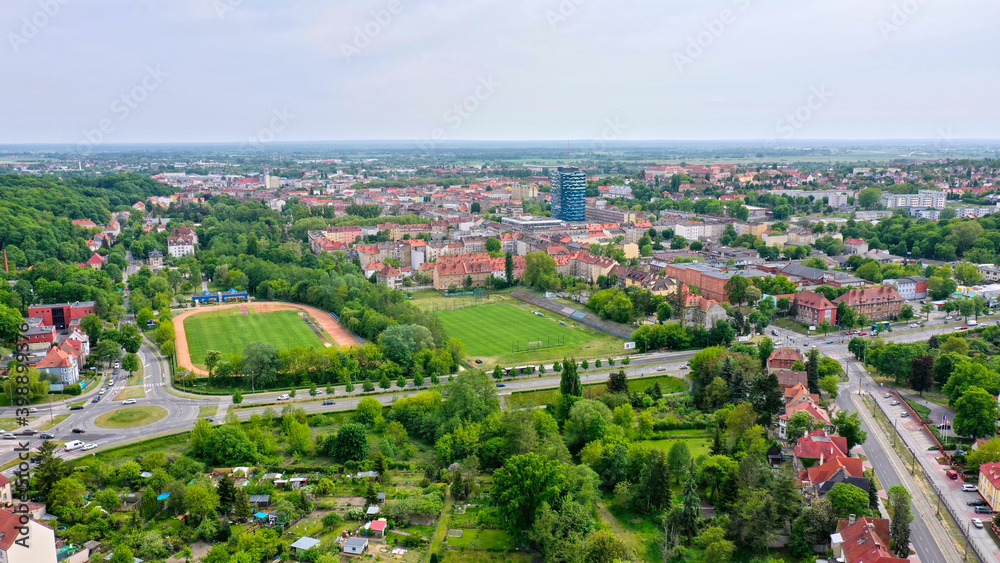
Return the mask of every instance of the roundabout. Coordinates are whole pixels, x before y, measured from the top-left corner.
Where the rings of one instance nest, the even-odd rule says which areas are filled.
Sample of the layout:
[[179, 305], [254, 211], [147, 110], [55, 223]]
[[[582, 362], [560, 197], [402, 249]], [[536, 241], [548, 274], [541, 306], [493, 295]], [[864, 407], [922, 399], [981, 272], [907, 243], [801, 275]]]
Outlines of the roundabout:
[[162, 407], [145, 405], [147, 406], [139, 406], [127, 407], [108, 412], [101, 415], [95, 419], [94, 424], [100, 428], [115, 429], [131, 428], [148, 425], [159, 421], [163, 419], [168, 415], [168, 410]]

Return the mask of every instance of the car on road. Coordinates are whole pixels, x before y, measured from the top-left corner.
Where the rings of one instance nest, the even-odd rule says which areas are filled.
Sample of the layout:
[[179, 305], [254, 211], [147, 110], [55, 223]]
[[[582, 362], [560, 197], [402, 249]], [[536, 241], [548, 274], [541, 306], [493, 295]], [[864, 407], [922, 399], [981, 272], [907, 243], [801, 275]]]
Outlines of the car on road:
[[336, 404], [335, 401], [330, 400], [326, 400], [322, 402], [322, 405], [327, 406]]
[[497, 383], [496, 386], [498, 388], [503, 388], [507, 386], [503, 383]]
[[658, 366], [656, 369], [657, 372], [660, 372], [665, 371], [666, 368], [663, 366]]
[[78, 440], [74, 440], [69, 442], [64, 445], [64, 451], [73, 451], [81, 448], [86, 444], [83, 442]]
[[890, 403], [890, 406], [897, 406], [901, 403], [898, 402], [900, 401], [894, 400]]
[[982, 520], [978, 518], [972, 518], [971, 521], [973, 526], [980, 529], [984, 528]]
[[963, 326], [956, 330], [968, 330], [968, 326]]
[[951, 320], [953, 317], [951, 315], [947, 315], [945, 318], [945, 320]]
[[290, 399], [290, 395], [288, 394], [284, 394], [280, 395], [275, 399], [280, 401], [282, 400], [286, 400]]
[[35, 407], [31, 407], [28, 409], [29, 413], [34, 413], [38, 411], [39, 410]]
[[136, 403], [137, 402], [136, 399], [128, 399], [124, 401], [123, 400], [123, 405], [131, 405]]
[[777, 330], [772, 329], [771, 331], [771, 335], [776, 336], [780, 335], [779, 334]]
[[103, 388], [99, 390], [99, 395], [104, 395], [107, 391], [107, 389], [105, 388]]
[[890, 398], [892, 396], [891, 393], [886, 393], [882, 396], [885, 398]]
[[969, 506], [986, 506], [987, 502], [983, 499], [978, 499], [967, 502], [968, 507]]
[[42, 439], [51, 439], [55, 438], [55, 434], [48, 432], [43, 432], [38, 436]]
[[913, 323], [908, 326], [911, 328], [919, 328], [919, 324], [915, 323]]
[[850, 330], [846, 332], [846, 335], [852, 335], [856, 334], [856, 331], [852, 330]]
[[834, 344], [834, 340], [831, 339], [826, 341], [827, 344]]
[[963, 484], [961, 488], [963, 492], [977, 492], [978, 490], [977, 486], [973, 484]]
[[690, 363], [688, 362], [682, 366], [682, 369], [689, 369], [690, 367]]
[[74, 405], [69, 407], [69, 410], [83, 410], [83, 405]]
[[987, 506], [976, 506], [978, 507], [974, 507], [974, 512], [978, 514], [993, 514], [994, 512]]
[[206, 417], [203, 419], [210, 423], [214, 422], [214, 421], [213, 417]]
[[0, 438], [5, 439], [11, 440], [15, 440], [16, 436], [12, 433], [4, 433]]
[[101, 395], [98, 395], [93, 398], [91, 402], [94, 403], [98, 403], [101, 399], [102, 398]]
[[863, 331], [857, 334], [860, 336], [867, 336], [868, 334], [869, 333]]
[[72, 431], [72, 433], [77, 434], [84, 434], [85, 432], [85, 430], [80, 428], [73, 428]]
[[86, 443], [81, 449], [82, 451], [86, 451], [97, 448], [97, 443]]
[[21, 434], [27, 436], [34, 435], [38, 433], [38, 430], [31, 428], [25, 428], [22, 432]]
[[115, 375], [119, 374], [119, 368], [114, 368], [112, 373]]
[[906, 411], [904, 411], [900, 413], [900, 417], [902, 418], [906, 418], [909, 417], [909, 413]]

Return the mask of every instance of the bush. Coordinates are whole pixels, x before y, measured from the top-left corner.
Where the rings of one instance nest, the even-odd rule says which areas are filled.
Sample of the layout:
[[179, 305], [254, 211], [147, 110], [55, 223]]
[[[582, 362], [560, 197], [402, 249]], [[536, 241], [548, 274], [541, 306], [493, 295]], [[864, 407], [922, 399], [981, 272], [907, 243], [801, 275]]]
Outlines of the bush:
[[333, 527], [342, 522], [344, 519], [340, 514], [335, 512], [330, 512], [321, 519], [325, 527]]
[[351, 520], [355, 520], [359, 521], [364, 519], [365, 514], [365, 510], [360, 507], [354, 507], [349, 510], [346, 515], [346, 519]]
[[71, 385], [64, 388], [64, 393], [68, 394], [72, 396], [78, 396], [82, 393], [82, 389], [79, 383], [75, 383]]

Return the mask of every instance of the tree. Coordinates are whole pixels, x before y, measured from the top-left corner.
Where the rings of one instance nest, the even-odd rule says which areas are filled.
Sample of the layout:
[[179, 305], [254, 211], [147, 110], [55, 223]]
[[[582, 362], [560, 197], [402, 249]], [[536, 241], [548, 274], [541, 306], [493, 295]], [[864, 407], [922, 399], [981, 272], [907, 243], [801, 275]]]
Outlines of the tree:
[[128, 372], [130, 374], [134, 372], [139, 370], [140, 366], [138, 356], [134, 353], [127, 353], [122, 360], [121, 364], [121, 368]]
[[83, 507], [86, 489], [82, 483], [71, 477], [66, 477], [56, 482], [52, 487], [46, 499], [48, 510], [60, 517], [69, 520], [74, 520], [72, 516], [75, 511]]
[[860, 192], [857, 197], [857, 202], [859, 206], [865, 209], [876, 209], [880, 203], [882, 194], [882, 190], [875, 188], [867, 188]]
[[968, 453], [966, 457], [966, 470], [977, 471], [982, 464], [994, 462], [1000, 462], [1000, 439], [995, 438], [991, 438], [978, 448]]
[[374, 427], [376, 419], [382, 415], [383, 407], [380, 401], [374, 397], [366, 397], [360, 400], [351, 421], [369, 427]]
[[492, 485], [489, 495], [489, 504], [497, 511], [500, 521], [507, 531], [517, 537], [523, 537], [526, 531], [531, 529], [543, 503], [558, 510], [566, 485], [566, 481], [560, 467], [559, 462], [534, 453], [513, 456], [499, 469], [494, 472]]
[[954, 403], [955, 407], [954, 429], [958, 435], [969, 436], [976, 438], [992, 436], [996, 433], [997, 407], [996, 397], [979, 387], [974, 386], [967, 389], [958, 400]]
[[799, 410], [792, 414], [787, 423], [786, 430], [786, 434], [789, 441], [796, 440], [802, 437], [815, 428], [817, 424], [815, 417], [807, 411], [803, 410]]
[[610, 393], [627, 393], [629, 390], [625, 372], [620, 370], [619, 372], [610, 372], [607, 384], [607, 388]]
[[222, 351], [210, 349], [206, 350], [204, 363], [209, 372], [209, 377], [212, 377], [214, 370], [223, 359]]
[[492, 371], [492, 376], [495, 380], [500, 381], [503, 377], [503, 370], [498, 363], [494, 368], [493, 373]]
[[820, 353], [818, 349], [814, 347], [809, 350], [806, 364], [807, 380], [809, 389], [811, 393], [819, 393], [819, 365]]
[[529, 285], [538, 289], [546, 290], [551, 288], [556, 278], [556, 261], [545, 252], [534, 252], [525, 255], [525, 265], [523, 275], [524, 282]]
[[[934, 366], [935, 360], [934, 356], [926, 354], [914, 357], [911, 361], [911, 368], [910, 383], [911, 387], [922, 395], [924, 391], [931, 389], [934, 382]], [[954, 341], [960, 339], [950, 339]]]
[[846, 410], [840, 409], [835, 415], [831, 421], [836, 429], [837, 434], [847, 440], [848, 452], [857, 446], [865, 442], [867, 438], [867, 433], [861, 429], [861, 421], [857, 413], [848, 414]]
[[930, 303], [923, 303], [920, 308], [920, 312], [925, 315], [925, 321], [929, 321], [929, 314], [934, 311], [934, 305]]
[[514, 262], [513, 258], [512, 253], [508, 252], [505, 255], [505, 276], [508, 287], [514, 285]]
[[739, 275], [734, 275], [725, 284], [724, 288], [731, 304], [741, 305], [747, 298], [747, 291], [751, 284], [749, 279]]
[[256, 379], [255, 386], [268, 387], [275, 382], [280, 361], [275, 347], [265, 342], [258, 341], [249, 344], [244, 348], [242, 365], [243, 373]]
[[901, 309], [898, 318], [901, 320], [906, 321], [912, 319], [914, 316], [914, 312], [912, 306], [906, 303]]
[[88, 335], [91, 346], [96, 346], [101, 338], [103, 326], [103, 322], [96, 314], [90, 314], [81, 319], [80, 324], [81, 329]]
[[657, 316], [658, 322], [662, 323], [668, 320], [673, 317], [674, 311], [673, 306], [668, 302], [664, 301], [657, 306]]
[[762, 341], [758, 345], [758, 358], [761, 363], [762, 369], [767, 368], [767, 360], [773, 352], [775, 347], [770, 337], [764, 337]]
[[383, 373], [379, 381], [379, 387], [384, 390], [388, 390], [391, 386], [391, 381], [386, 373]]
[[96, 349], [92, 349], [91, 355], [95, 357], [98, 361], [110, 363], [121, 357], [122, 350], [120, 344], [109, 339], [99, 341]]
[[327, 438], [324, 444], [325, 453], [336, 460], [342, 462], [350, 460], [360, 461], [366, 458], [369, 450], [366, 427], [362, 424], [351, 423], [343, 425], [336, 435], [332, 435]]
[[910, 505], [911, 499], [909, 492], [903, 487], [898, 484], [889, 488], [886, 501], [887, 509], [891, 507], [890, 539], [895, 555], [899, 558], [908, 558], [910, 554], [909, 542], [910, 532], [910, 525], [913, 519]]
[[692, 457], [686, 442], [679, 441], [674, 444], [670, 448], [667, 460], [670, 474], [675, 476], [675, 480], [679, 483], [686, 470], [690, 464]]
[[838, 389], [840, 381], [840, 377], [833, 375], [820, 378], [819, 383], [819, 387], [823, 390], [827, 392], [831, 399], [835, 399], [838, 395]]
[[582, 396], [582, 387], [578, 371], [577, 363], [574, 358], [564, 359], [560, 383], [560, 392], [564, 395]]
[[414, 354], [425, 348], [434, 348], [434, 340], [430, 330], [423, 326], [412, 324], [390, 326], [381, 333], [378, 338], [379, 345], [389, 359], [407, 369], [412, 363]]
[[871, 516], [871, 512], [869, 508], [869, 502], [868, 493], [857, 486], [845, 483], [838, 483], [832, 487], [827, 496], [838, 517], [845, 518], [852, 514], [866, 517]]
[[777, 415], [783, 405], [783, 393], [778, 379], [776, 373], [765, 373], [756, 376], [752, 379], [748, 396], [755, 411], [761, 415], [768, 424], [770, 424], [771, 417]]
[[486, 240], [484, 247], [486, 251], [493, 255], [500, 252], [502, 249], [502, 245], [501, 241], [495, 238], [491, 237]]
[[38, 461], [35, 469], [32, 474], [35, 481], [35, 485], [43, 499], [48, 499], [51, 490], [55, 483], [70, 475], [71, 471], [65, 464], [63, 459], [54, 455], [59, 448], [55, 443], [47, 440], [40, 445], [37, 454], [33, 457]]
[[226, 424], [212, 429], [202, 449], [201, 457], [210, 464], [218, 467], [228, 464], [229, 466], [246, 465], [252, 465], [257, 461], [258, 455], [257, 446], [238, 425]]
[[245, 520], [251, 517], [252, 512], [252, 508], [249, 502], [249, 496], [246, 490], [241, 488], [235, 492], [234, 509], [234, 514], [238, 520]]
[[687, 537], [694, 537], [698, 532], [699, 523], [701, 519], [701, 499], [697, 493], [696, 465], [692, 459], [682, 491], [681, 505], [673, 510], [668, 517], [675, 523], [680, 534]]

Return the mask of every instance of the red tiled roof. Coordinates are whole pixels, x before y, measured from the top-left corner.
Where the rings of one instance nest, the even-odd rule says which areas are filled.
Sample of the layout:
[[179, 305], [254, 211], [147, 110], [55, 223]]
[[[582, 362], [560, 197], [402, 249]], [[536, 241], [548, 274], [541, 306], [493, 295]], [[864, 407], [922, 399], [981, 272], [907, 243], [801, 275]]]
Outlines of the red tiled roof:
[[829, 436], [825, 430], [815, 430], [808, 435], [798, 439], [797, 444], [794, 449], [796, 457], [802, 458], [813, 459], [828, 458], [836, 456], [847, 457], [847, 443], [846, 438], [835, 436]]
[[889, 520], [880, 518], [870, 518], [864, 517], [859, 519], [853, 524], [849, 524], [849, 520], [839, 520], [838, 525], [838, 530], [843, 541], [842, 546], [845, 561], [852, 563], [906, 563], [910, 560], [894, 557], [889, 547]]
[[834, 303], [846, 302], [848, 306], [855, 307], [864, 304], [868, 304], [882, 302], [900, 302], [905, 301], [894, 288], [888, 286], [876, 287], [850, 290], [834, 300]]
[[817, 484], [828, 481], [840, 468], [844, 469], [847, 476], [854, 477], [864, 477], [863, 468], [863, 461], [859, 458], [836, 456], [826, 461], [821, 465], [810, 468], [804, 471], [800, 475], [800, 479], [807, 480], [812, 483]]
[[804, 361], [804, 356], [797, 350], [792, 348], [782, 347], [774, 350], [768, 358], [769, 363], [773, 360], [777, 360]]
[[824, 296], [815, 292], [807, 291], [797, 294], [795, 300], [797, 305], [805, 307], [809, 309], [825, 310], [828, 309], [836, 309], [837, 307]]

